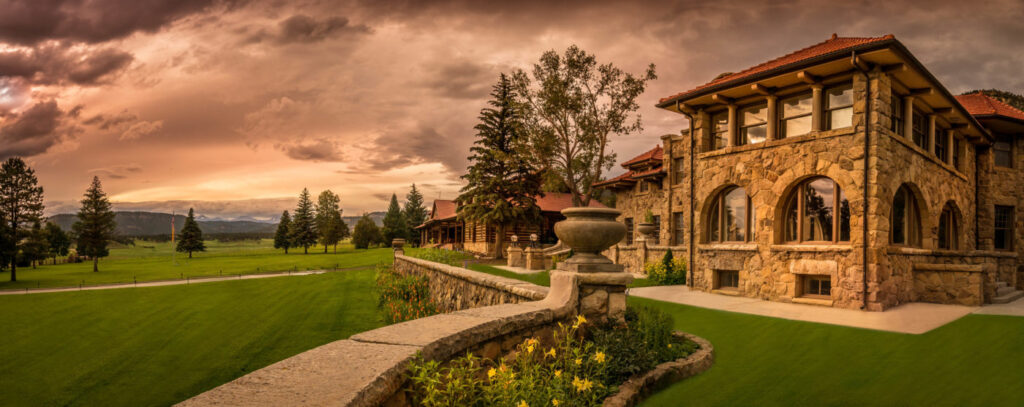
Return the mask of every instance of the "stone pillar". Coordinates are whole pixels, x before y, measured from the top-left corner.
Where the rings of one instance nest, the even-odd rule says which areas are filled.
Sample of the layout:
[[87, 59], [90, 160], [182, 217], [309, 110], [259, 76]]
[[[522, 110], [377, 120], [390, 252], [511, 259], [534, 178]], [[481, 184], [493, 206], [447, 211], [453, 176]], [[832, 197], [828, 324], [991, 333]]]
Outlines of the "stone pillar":
[[622, 322], [626, 307], [626, 287], [633, 279], [632, 275], [624, 272], [624, 266], [616, 264], [599, 253], [620, 241], [626, 232], [624, 225], [615, 220], [622, 213], [617, 210], [605, 208], [570, 208], [562, 211], [567, 219], [555, 224], [555, 232], [559, 239], [573, 250], [573, 256], [558, 264], [557, 270], [551, 273], [551, 296], [574, 296], [575, 314], [584, 316], [590, 322], [601, 322], [610, 320]]
[[913, 138], [913, 118], [914, 112], [913, 108], [914, 96], [904, 96], [904, 135], [907, 139], [912, 140]]
[[404, 255], [404, 246], [406, 242], [404, 238], [397, 238], [392, 240], [392, 244], [393, 250], [395, 255]]
[[823, 85], [819, 84], [811, 84], [812, 94], [812, 122], [811, 131], [821, 131], [823, 128]]
[[778, 97], [774, 95], [770, 95], [766, 97], [767, 103], [767, 131], [766, 140], [776, 140], [777, 138], [778, 115], [777, 111], [778, 105]]
[[927, 116], [929, 120], [929, 125], [928, 132], [929, 138], [926, 144], [928, 152], [935, 154], [935, 139], [939, 136], [936, 131], [937, 129], [937, 114], [931, 114]]
[[733, 104], [728, 104], [728, 117], [727, 142], [727, 146], [730, 147], [738, 145], [737, 105]]
[[507, 251], [507, 265], [510, 267], [524, 267], [524, 249], [517, 247], [512, 247], [510, 246]]
[[532, 247], [528, 247], [524, 250], [525, 264], [525, 268], [529, 270], [544, 270], [544, 258], [543, 251], [540, 249]]

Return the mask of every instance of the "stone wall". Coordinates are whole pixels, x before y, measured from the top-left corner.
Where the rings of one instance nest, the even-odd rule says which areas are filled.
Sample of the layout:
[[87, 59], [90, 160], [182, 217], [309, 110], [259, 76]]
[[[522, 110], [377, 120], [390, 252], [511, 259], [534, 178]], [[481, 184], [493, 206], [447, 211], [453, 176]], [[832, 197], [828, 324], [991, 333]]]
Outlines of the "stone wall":
[[667, 246], [649, 245], [644, 241], [639, 241], [632, 245], [619, 244], [608, 249], [603, 254], [617, 264], [624, 265], [627, 272], [635, 274], [646, 274], [644, 267], [647, 263], [660, 262], [664, 256], [668, 251], [672, 252], [674, 258], [679, 258], [686, 259], [687, 251], [685, 246]]
[[542, 300], [550, 289], [529, 283], [429, 261], [399, 254], [395, 254], [394, 269], [401, 273], [422, 275], [428, 278], [431, 295], [438, 305], [440, 311], [445, 312], [495, 305], [527, 302]]

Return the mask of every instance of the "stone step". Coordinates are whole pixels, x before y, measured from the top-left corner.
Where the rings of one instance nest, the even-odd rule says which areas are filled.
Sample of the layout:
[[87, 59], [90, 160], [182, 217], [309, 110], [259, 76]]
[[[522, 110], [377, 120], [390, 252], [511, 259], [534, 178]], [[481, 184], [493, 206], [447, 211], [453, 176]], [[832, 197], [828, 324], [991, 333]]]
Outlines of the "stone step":
[[997, 288], [997, 291], [996, 296], [1001, 296], [1012, 293], [1018, 290], [1014, 289], [1016, 288], [1005, 286]]
[[1024, 291], [1016, 290], [1010, 293], [992, 298], [992, 304], [1005, 304], [1016, 300], [1024, 297]]
[[997, 289], [1002, 289], [1000, 288], [1008, 287], [1008, 283], [1007, 283], [1003, 281], [997, 281], [996, 284]]

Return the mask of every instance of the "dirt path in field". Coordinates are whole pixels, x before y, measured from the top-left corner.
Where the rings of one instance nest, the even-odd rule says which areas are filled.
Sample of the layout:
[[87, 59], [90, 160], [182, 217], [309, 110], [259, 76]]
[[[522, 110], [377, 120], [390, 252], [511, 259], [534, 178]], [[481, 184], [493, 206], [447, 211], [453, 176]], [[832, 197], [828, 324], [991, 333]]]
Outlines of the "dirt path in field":
[[0, 295], [18, 295], [76, 291], [100, 290], [130, 288], [196, 284], [212, 282], [246, 280], [276, 277], [301, 276], [338, 272], [364, 270], [374, 269], [373, 265], [364, 267], [347, 268], [332, 270], [321, 270], [293, 271], [227, 276], [217, 276], [180, 279], [139, 282], [68, 287], [14, 289], [0, 290]]

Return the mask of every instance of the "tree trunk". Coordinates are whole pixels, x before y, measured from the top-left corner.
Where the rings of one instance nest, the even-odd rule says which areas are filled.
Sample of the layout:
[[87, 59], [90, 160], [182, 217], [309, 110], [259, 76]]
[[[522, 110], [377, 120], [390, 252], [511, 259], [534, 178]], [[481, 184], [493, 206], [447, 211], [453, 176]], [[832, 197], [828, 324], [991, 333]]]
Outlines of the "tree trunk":
[[495, 237], [496, 249], [496, 259], [500, 259], [504, 258], [504, 253], [503, 246], [504, 242], [505, 228], [504, 224], [500, 223], [496, 226], [497, 232]]
[[304, 254], [308, 254], [308, 246], [304, 246]]
[[285, 254], [288, 254], [288, 247], [286, 247], [284, 248]]
[[326, 243], [324, 246], [324, 253], [327, 254], [328, 252], [328, 246]]
[[98, 272], [98, 256], [93, 256], [93, 272]]
[[192, 251], [189, 251], [188, 254], [188, 258], [191, 259], [192, 257]]
[[337, 254], [337, 243], [335, 243], [334, 246], [334, 254]]
[[12, 257], [11, 264], [11, 280], [9, 281], [13, 282], [17, 281], [16, 278], [16, 259]]

